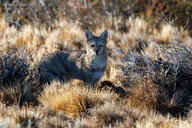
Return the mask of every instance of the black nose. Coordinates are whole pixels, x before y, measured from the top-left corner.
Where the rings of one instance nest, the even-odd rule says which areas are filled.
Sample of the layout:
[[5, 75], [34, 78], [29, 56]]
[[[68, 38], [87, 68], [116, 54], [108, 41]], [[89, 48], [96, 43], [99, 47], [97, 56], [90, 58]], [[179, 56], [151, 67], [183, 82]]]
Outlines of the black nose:
[[99, 52], [97, 49], [96, 52], [97, 56]]

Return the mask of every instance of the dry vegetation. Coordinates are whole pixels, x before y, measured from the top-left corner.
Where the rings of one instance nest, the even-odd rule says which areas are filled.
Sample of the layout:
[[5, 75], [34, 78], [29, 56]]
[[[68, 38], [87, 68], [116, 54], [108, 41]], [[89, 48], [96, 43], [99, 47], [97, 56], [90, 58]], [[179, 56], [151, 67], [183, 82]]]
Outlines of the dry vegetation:
[[[102, 15], [98, 11], [102, 6], [106, 7], [105, 3], [90, 2], [84, 3], [82, 7], [76, 8], [76, 11], [69, 8], [72, 6], [77, 7], [82, 2], [69, 2], [61, 12], [55, 17], [55, 9], [59, 8], [58, 3], [54, 2], [49, 6], [43, 6], [46, 16], [41, 14], [37, 15], [32, 15], [31, 9], [25, 14], [22, 9], [20, 18], [15, 17], [17, 22], [9, 20], [5, 10], [1, 9], [4, 6], [0, 6], [0, 38], [0, 127], [80, 127], [84, 128], [93, 127], [150, 128], [188, 128], [192, 127], [192, 117], [191, 113], [192, 97], [192, 39], [189, 31], [182, 27], [173, 26], [173, 23], [159, 21], [158, 27], [156, 27], [142, 18], [128, 15], [125, 19], [126, 11], [134, 12], [132, 5], [138, 4], [136, 3], [130, 3], [129, 10], [123, 10], [123, 0], [119, 5], [121, 9], [115, 8], [111, 5], [106, 8], [102, 8], [105, 13]], [[107, 28], [109, 32], [109, 37], [107, 45], [109, 58], [106, 71], [100, 82], [101, 86], [96, 90], [84, 88], [82, 81], [72, 80], [68, 83], [63, 84], [58, 81], [54, 81], [49, 85], [39, 85], [38, 63], [42, 57], [49, 53], [67, 49], [84, 49], [85, 39], [85, 28], [89, 28], [97, 35]], [[82, 10], [86, 8], [91, 11], [86, 15]], [[96, 6], [95, 10], [90, 10], [91, 6]], [[35, 11], [40, 11], [40, 4]], [[67, 4], [63, 0], [61, 5]], [[63, 10], [66, 14], [60, 15]], [[190, 2], [183, 5], [190, 5]], [[31, 14], [33, 18], [27, 16]], [[44, 7], [50, 7], [50, 10]], [[118, 12], [120, 16], [116, 16]], [[91, 19], [92, 16], [96, 17]]]

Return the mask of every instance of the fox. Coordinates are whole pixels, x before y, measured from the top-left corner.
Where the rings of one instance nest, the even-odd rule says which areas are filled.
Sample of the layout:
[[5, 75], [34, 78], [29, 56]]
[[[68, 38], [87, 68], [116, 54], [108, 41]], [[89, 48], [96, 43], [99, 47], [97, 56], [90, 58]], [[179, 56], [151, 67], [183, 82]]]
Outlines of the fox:
[[85, 86], [86, 87], [90, 88], [92, 87], [97, 88], [98, 83], [104, 72], [106, 68], [107, 62], [107, 47], [106, 47], [108, 35], [108, 31], [104, 30], [100, 36], [96, 36], [92, 34], [92, 32], [87, 29], [85, 32], [86, 40], [85, 50], [64, 50], [56, 52], [55, 53], [46, 55], [41, 61], [39, 67], [40, 79], [40, 83], [42, 84], [49, 83], [54, 80], [60, 81], [65, 83], [71, 79], [78, 79], [83, 81]]

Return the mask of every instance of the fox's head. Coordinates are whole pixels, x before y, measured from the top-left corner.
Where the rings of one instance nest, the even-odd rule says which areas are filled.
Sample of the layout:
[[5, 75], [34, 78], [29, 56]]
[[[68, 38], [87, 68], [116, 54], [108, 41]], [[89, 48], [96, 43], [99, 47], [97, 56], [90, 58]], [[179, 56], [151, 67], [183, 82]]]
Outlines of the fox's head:
[[89, 30], [86, 30], [86, 35], [87, 43], [86, 48], [88, 53], [98, 56], [100, 56], [106, 53], [106, 46], [108, 34], [108, 31], [106, 30], [98, 37], [93, 35]]

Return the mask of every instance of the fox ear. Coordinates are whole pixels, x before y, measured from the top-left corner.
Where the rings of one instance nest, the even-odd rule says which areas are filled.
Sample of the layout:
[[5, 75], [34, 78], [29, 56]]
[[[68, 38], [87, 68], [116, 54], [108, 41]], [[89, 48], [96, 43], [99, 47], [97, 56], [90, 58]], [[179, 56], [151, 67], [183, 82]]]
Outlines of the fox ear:
[[88, 41], [93, 38], [93, 36], [91, 32], [87, 29], [86, 32], [86, 37], [87, 41]]
[[101, 35], [100, 37], [106, 42], [108, 37], [108, 31], [106, 29]]

